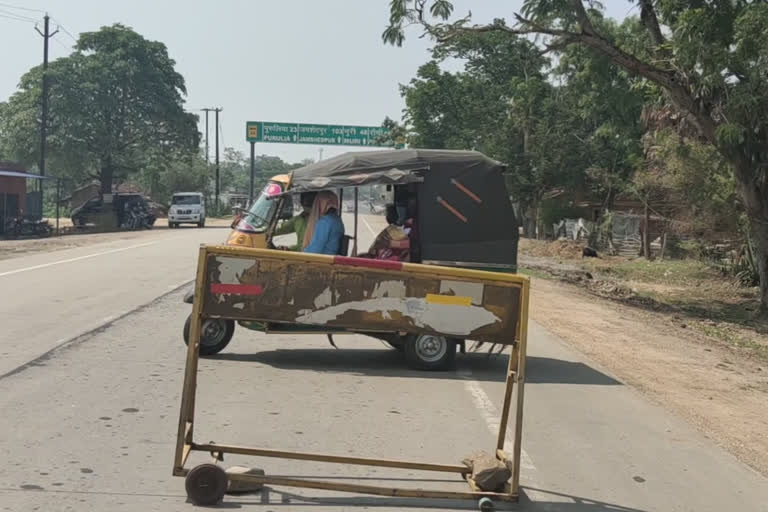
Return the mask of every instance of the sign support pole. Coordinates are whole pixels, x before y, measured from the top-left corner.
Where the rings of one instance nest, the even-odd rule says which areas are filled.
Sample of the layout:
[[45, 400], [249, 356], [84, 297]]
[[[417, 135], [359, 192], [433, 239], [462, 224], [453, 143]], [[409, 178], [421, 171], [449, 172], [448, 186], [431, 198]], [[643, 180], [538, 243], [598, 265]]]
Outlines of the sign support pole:
[[358, 187], [354, 187], [354, 235], [352, 252], [352, 256], [357, 258], [358, 250]]
[[253, 201], [254, 190], [255, 170], [255, 142], [251, 141], [250, 144], [250, 176], [248, 208], [250, 208]]

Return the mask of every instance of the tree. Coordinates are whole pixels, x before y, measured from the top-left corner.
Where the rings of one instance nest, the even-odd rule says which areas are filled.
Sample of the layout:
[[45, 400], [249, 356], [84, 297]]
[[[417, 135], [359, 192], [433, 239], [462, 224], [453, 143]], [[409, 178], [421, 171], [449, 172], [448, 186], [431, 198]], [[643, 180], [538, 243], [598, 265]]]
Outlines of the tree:
[[[110, 193], [114, 179], [121, 179], [163, 159], [167, 162], [198, 147], [197, 115], [183, 112], [183, 98], [186, 93], [184, 78], [177, 72], [164, 44], [146, 39], [129, 28], [117, 24], [97, 31], [81, 34], [72, 55], [52, 62], [49, 69], [50, 81], [50, 106], [49, 149], [52, 162], [68, 170], [74, 178], [81, 179], [88, 177], [98, 179], [103, 192]], [[37, 135], [39, 131], [40, 67], [35, 67], [22, 77], [18, 90], [0, 110], [3, 127], [0, 133], [7, 151], [22, 161], [30, 163], [38, 159]]]
[[[608, 124], [608, 115], [597, 109], [589, 110], [589, 106], [600, 101], [585, 102], [586, 94], [573, 87], [554, 84], [547, 72], [548, 61], [531, 41], [505, 31], [480, 33], [466, 33], [436, 45], [432, 60], [419, 69], [415, 78], [400, 88], [406, 104], [404, 113], [410, 145], [421, 147], [479, 150], [508, 164], [507, 184], [520, 209], [526, 234], [541, 233], [541, 204], [546, 194], [554, 189], [585, 184], [585, 170], [600, 163], [590, 152], [598, 143], [591, 142], [593, 130]], [[441, 69], [442, 61], [449, 58], [463, 62], [463, 69], [457, 73]], [[609, 160], [624, 162], [612, 153]]]
[[648, 44], [642, 47], [635, 41], [612, 40], [598, 25], [600, 2], [576, 0], [524, 0], [522, 12], [515, 15], [516, 25], [512, 27], [496, 22], [486, 25], [472, 25], [470, 16], [448, 23], [454, 7], [448, 0], [392, 0], [390, 23], [382, 35], [385, 42], [402, 45], [406, 23], [419, 23], [436, 41], [448, 41], [461, 34], [504, 31], [522, 35], [536, 34], [544, 37], [543, 47], [554, 51], [578, 44], [610, 60], [613, 64], [663, 91], [665, 99], [683, 114], [683, 118], [694, 126], [701, 140], [714, 146], [729, 165], [747, 214], [755, 246], [760, 278], [761, 315], [768, 315], [768, 33], [768, 3], [756, 0], [705, 1], [701, 0], [636, 0]]

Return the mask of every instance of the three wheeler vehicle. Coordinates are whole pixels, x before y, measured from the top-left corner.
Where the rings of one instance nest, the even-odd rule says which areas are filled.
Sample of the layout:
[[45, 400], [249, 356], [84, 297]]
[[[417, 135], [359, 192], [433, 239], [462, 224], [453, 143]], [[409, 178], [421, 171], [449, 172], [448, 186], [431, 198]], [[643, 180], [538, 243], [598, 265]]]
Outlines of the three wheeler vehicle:
[[[464, 314], [483, 302], [483, 287], [457, 279], [443, 279], [436, 290], [427, 293], [438, 303], [401, 303], [399, 296], [405, 296], [406, 281], [374, 282], [366, 277], [366, 269], [376, 268], [403, 271], [403, 265], [421, 264], [420, 272], [429, 272], [429, 266], [435, 266], [435, 283], [438, 267], [450, 267], [471, 277], [474, 270], [515, 274], [517, 261], [518, 227], [503, 177], [504, 164], [475, 151], [403, 149], [383, 151], [350, 152], [294, 170], [290, 175], [274, 176], [247, 211], [236, 218], [226, 245], [235, 248], [272, 249], [279, 222], [293, 215], [293, 197], [299, 194], [327, 190], [340, 191], [340, 203], [344, 201], [344, 190], [352, 192], [354, 223], [352, 234], [346, 237], [336, 261], [349, 267], [338, 283], [318, 282], [322, 289], [314, 289], [309, 282], [293, 291], [313, 296], [314, 304], [329, 306], [323, 314], [282, 306], [283, 312], [271, 311], [267, 318], [236, 320], [241, 327], [273, 334], [319, 333], [331, 336], [344, 333], [358, 333], [381, 339], [404, 353], [409, 367], [428, 370], [442, 370], [453, 366], [458, 348], [464, 351], [466, 340], [478, 340], [476, 334], [489, 326], [478, 309], [477, 319]], [[409, 264], [395, 261], [358, 258], [358, 188], [371, 185], [385, 185], [394, 191], [394, 203], [402, 218], [412, 219]], [[398, 322], [360, 322], [366, 315], [366, 308], [385, 306], [389, 302], [389, 316], [400, 319], [418, 311], [423, 319], [438, 311], [452, 313], [455, 325], [438, 333], [426, 323], [419, 329], [394, 328]], [[199, 353], [205, 356], [216, 354], [229, 344], [235, 329], [235, 320], [218, 314], [202, 317]], [[329, 311], [351, 290], [362, 293], [366, 300], [379, 300], [376, 304], [357, 304], [358, 310]], [[236, 267], [221, 266], [222, 279], [238, 290], [246, 270]], [[290, 288], [289, 264], [271, 262], [276, 277], [284, 288]], [[189, 344], [192, 318], [191, 314], [184, 327], [184, 341]], [[337, 319], [350, 315], [359, 317], [357, 322], [344, 322]], [[470, 308], [457, 310], [441, 308], [458, 304]], [[190, 291], [184, 301], [193, 304], [195, 291]], [[287, 262], [297, 253], [285, 253]]]

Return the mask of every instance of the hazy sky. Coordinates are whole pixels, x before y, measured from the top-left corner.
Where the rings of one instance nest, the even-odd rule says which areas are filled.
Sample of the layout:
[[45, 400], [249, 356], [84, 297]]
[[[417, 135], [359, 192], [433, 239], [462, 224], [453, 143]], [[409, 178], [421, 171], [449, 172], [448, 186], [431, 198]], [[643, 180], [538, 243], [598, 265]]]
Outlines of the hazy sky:
[[[17, 10], [8, 5], [47, 11], [64, 28], [51, 40], [50, 59], [68, 55], [75, 35], [118, 22], [128, 25], [148, 39], [163, 41], [187, 82], [187, 110], [218, 106], [224, 109], [221, 115], [223, 144], [247, 152], [245, 121], [254, 120], [363, 125], [379, 125], [386, 115], [399, 119], [403, 105], [397, 83], [406, 83], [428, 58], [429, 42], [412, 32], [401, 49], [383, 45], [379, 37], [388, 19], [388, 0], [5, 0], [0, 0], [0, 100], [4, 100], [15, 91], [20, 75], [42, 60], [42, 38], [34, 31], [34, 23], [9, 19], [9, 13], [41, 19], [43, 12]], [[522, 0], [455, 0], [457, 14], [471, 9], [475, 22], [489, 21], [495, 17], [510, 17], [519, 7]], [[318, 157], [318, 146], [257, 143], [256, 153], [276, 155], [290, 161]], [[609, 16], [624, 18], [633, 6], [625, 0], [604, 0]], [[325, 147], [324, 157], [356, 148]], [[213, 144], [213, 119], [211, 114], [211, 148]], [[201, 112], [201, 133], [205, 128]]]

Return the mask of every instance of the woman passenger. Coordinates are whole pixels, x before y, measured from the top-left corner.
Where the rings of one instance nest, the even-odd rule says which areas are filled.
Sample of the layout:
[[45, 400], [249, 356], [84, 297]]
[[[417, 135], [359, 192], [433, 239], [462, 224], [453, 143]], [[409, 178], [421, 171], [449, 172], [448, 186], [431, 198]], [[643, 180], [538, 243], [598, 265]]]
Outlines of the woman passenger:
[[344, 234], [344, 226], [340, 217], [338, 197], [331, 191], [322, 191], [317, 194], [308, 220], [303, 242], [303, 252], [333, 255], [339, 254]]

